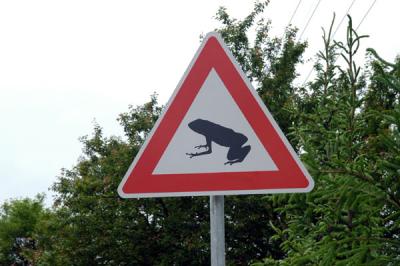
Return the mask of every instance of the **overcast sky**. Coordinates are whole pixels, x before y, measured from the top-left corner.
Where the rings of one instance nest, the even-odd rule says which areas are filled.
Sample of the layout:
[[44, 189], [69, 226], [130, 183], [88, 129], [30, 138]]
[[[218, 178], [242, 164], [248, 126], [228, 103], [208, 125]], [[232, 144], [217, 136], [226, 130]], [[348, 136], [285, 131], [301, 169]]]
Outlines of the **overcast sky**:
[[[171, 1], [88, 1], [84, 0], [56, 1], [0, 1], [0, 199], [0, 203], [9, 198], [32, 196], [43, 191], [50, 195], [48, 189], [59, 174], [61, 168], [72, 168], [81, 153], [80, 136], [91, 134], [94, 119], [103, 127], [106, 135], [123, 135], [116, 119], [119, 113], [127, 111], [129, 106], [145, 103], [153, 92], [157, 92], [161, 103], [165, 103], [174, 89], [199, 45], [199, 35], [211, 31], [219, 25], [213, 18], [219, 6], [226, 6], [233, 17], [242, 18], [250, 12], [254, 1]], [[362, 45], [363, 51], [367, 47], [374, 47], [385, 59], [392, 60], [400, 51], [400, 41], [398, 17], [400, 0], [378, 0], [358, 31], [372, 36]], [[302, 38], [310, 43], [304, 59], [314, 59], [315, 52], [322, 47], [321, 28], [329, 26], [334, 11], [337, 15], [337, 26], [353, 0], [322, 0]], [[272, 20], [272, 33], [281, 36], [299, 0], [272, 0], [263, 16]], [[318, 0], [303, 0], [292, 22], [302, 32]], [[374, 0], [357, 0], [350, 11], [354, 20], [354, 26], [358, 24]], [[299, 69], [302, 75], [297, 81], [301, 84], [310, 69], [313, 60], [309, 60], [307, 64]], [[341, 26], [335, 38], [343, 40], [347, 20]], [[362, 54], [358, 59], [361, 64], [364, 60]], [[51, 195], [46, 202], [51, 203]]]

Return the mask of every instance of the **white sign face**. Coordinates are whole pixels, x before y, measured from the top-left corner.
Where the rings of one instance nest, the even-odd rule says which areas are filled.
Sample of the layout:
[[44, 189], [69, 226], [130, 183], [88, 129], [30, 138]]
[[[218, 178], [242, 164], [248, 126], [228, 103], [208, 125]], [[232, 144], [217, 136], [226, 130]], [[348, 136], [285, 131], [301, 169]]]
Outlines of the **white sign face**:
[[[245, 172], [262, 171], [277, 171], [278, 169], [271, 157], [258, 138], [215, 70], [212, 69], [199, 91], [194, 101], [190, 107], [181, 123], [154, 170], [152, 174], [173, 174], [196, 173]], [[231, 140], [223, 142], [219, 141], [221, 131], [215, 131], [205, 129], [199, 133], [193, 130], [188, 126], [191, 122], [204, 120], [203, 124], [210, 122], [216, 127], [221, 126], [227, 130], [221, 130], [230, 134], [224, 134], [224, 138], [231, 138]], [[205, 147], [194, 148], [197, 146], [206, 144], [208, 137], [210, 142], [209, 147]], [[210, 153], [207, 153], [208, 149], [212, 149]]]

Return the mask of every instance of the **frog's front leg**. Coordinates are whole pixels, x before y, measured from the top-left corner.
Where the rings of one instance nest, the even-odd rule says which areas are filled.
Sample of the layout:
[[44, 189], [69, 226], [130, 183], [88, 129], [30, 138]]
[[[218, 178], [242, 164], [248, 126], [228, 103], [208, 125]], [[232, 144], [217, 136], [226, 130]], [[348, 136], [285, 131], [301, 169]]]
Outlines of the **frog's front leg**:
[[202, 148], [206, 148], [206, 150], [202, 152], [190, 153], [185, 153], [191, 158], [197, 156], [208, 154], [212, 153], [211, 139], [210, 137], [206, 137], [206, 144], [204, 145], [199, 145], [194, 147], [198, 149]]
[[208, 150], [209, 146], [206, 144], [204, 145], [198, 145], [193, 148], [199, 149], [202, 148], [207, 148]]

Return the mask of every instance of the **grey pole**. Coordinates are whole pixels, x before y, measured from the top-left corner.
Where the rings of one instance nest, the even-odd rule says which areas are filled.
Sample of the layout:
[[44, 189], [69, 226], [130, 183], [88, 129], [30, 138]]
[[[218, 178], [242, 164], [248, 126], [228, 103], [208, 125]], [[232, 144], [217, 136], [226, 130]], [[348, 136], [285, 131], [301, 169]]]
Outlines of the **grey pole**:
[[219, 195], [217, 196], [210, 196], [210, 217], [211, 253], [211, 266], [225, 266], [225, 237], [224, 214], [224, 195]]

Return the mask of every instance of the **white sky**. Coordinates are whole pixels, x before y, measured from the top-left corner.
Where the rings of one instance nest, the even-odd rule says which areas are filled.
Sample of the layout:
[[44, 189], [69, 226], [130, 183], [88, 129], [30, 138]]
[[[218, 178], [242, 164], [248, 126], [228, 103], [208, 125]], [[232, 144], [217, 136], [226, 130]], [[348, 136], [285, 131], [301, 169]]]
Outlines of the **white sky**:
[[[56, 1], [0, 1], [0, 195], [0, 203], [9, 198], [32, 196], [40, 192], [47, 192], [62, 167], [72, 168], [81, 153], [81, 145], [78, 140], [81, 135], [91, 134], [94, 118], [103, 127], [106, 135], [121, 135], [122, 131], [116, 120], [119, 113], [127, 111], [129, 104], [136, 105], [146, 102], [153, 92], [158, 92], [161, 104], [167, 101], [199, 45], [199, 35], [212, 30], [219, 25], [213, 18], [219, 6], [226, 6], [233, 17], [242, 18], [252, 10], [253, 1], [204, 0], [200, 1], [88, 1], [84, 0]], [[400, 51], [400, 41], [398, 15], [400, 0], [378, 0], [358, 32], [371, 35], [361, 48], [374, 47], [385, 59], [392, 60]], [[322, 47], [321, 26], [328, 27], [335, 10], [338, 24], [352, 0], [322, 0], [309, 26], [302, 37], [311, 43], [304, 57], [310, 59]], [[272, 33], [280, 36], [299, 0], [272, 0], [263, 16], [272, 20]], [[312, 11], [318, 0], [303, 0], [292, 23], [302, 31]], [[356, 26], [374, 0], [357, 0], [350, 11]], [[311, 68], [312, 61], [299, 69], [302, 75], [297, 82], [301, 83]], [[347, 22], [344, 21], [335, 39], [342, 39]], [[363, 62], [363, 56], [359, 56], [359, 62]]]

